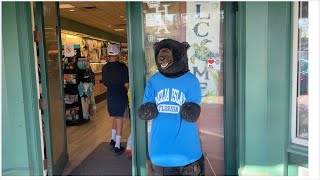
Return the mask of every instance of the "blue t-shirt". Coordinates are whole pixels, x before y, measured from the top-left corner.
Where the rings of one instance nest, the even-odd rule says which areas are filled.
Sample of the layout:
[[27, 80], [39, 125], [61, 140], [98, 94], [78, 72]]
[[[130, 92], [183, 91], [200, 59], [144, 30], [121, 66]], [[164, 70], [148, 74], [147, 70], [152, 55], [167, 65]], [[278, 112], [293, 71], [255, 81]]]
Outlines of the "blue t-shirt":
[[158, 72], [149, 79], [146, 87], [144, 96], [143, 103], [149, 102], [156, 103], [159, 112], [157, 117], [152, 120], [149, 149], [149, 156], [151, 161], [156, 165], [166, 167], [173, 167], [186, 165], [196, 161], [201, 158], [202, 152], [200, 144], [200, 140], [196, 123], [189, 122], [182, 118], [180, 111], [182, 104], [186, 102], [192, 102], [200, 105], [201, 101], [201, 93], [200, 84], [197, 78], [193, 74], [189, 72], [177, 78], [167, 78]]

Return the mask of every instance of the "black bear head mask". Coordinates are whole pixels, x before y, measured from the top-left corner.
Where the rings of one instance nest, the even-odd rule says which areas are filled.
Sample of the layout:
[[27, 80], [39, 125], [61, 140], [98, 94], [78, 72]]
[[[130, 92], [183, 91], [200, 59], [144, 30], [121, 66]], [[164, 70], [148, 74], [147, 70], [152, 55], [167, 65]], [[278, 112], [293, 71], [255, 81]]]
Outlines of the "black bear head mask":
[[187, 42], [185, 42], [181, 43], [175, 40], [169, 39], [165, 39], [161, 41], [154, 44], [155, 60], [158, 69], [160, 73], [167, 77], [172, 78], [179, 77], [188, 72], [189, 72], [188, 63], [187, 51], [190, 46]]

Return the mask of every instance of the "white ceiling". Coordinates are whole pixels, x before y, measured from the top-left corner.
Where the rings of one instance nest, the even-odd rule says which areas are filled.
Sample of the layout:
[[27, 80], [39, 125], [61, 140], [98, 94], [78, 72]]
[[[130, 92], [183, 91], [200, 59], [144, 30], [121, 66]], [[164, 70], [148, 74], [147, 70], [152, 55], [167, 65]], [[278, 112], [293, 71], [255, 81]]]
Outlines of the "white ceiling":
[[[126, 7], [125, 2], [91, 2], [77, 1], [79, 2], [73, 1], [60, 1], [60, 16], [89, 26], [94, 27], [122, 37], [127, 38], [126, 25]], [[61, 6], [66, 6], [70, 5], [75, 8], [61, 8]], [[115, 29], [125, 29], [122, 31], [115, 31]]]

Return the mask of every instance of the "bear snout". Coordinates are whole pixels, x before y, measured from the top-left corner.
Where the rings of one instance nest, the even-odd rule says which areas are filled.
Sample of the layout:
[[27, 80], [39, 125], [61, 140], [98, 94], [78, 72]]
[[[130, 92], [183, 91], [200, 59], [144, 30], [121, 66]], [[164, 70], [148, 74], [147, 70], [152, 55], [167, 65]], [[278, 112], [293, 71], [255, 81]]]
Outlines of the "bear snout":
[[166, 48], [164, 48], [160, 50], [158, 55], [157, 58], [157, 62], [163, 70], [164, 69], [165, 69], [169, 67], [173, 64], [173, 55], [171, 50]]
[[166, 58], [164, 56], [160, 56], [159, 59], [161, 61], [165, 60]]

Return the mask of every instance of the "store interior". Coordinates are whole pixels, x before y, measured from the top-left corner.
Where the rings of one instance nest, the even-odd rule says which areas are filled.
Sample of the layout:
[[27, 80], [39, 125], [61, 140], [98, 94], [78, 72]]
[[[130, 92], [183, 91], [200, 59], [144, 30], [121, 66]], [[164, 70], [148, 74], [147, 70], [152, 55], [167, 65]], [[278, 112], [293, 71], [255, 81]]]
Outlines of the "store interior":
[[[69, 2], [65, 1], [59, 3], [61, 31], [61, 39], [62, 49], [65, 97], [65, 101], [67, 145], [69, 160], [64, 169], [63, 175], [128, 175], [127, 172], [113, 172], [107, 172], [107, 174], [98, 171], [101, 166], [97, 163], [91, 162], [92, 166], [98, 167], [86, 167], [88, 172], [82, 170], [79, 166], [88, 166], [88, 164], [83, 164], [98, 147], [107, 148], [108, 153], [113, 150], [109, 144], [111, 139], [112, 119], [108, 114], [106, 97], [107, 89], [102, 82], [102, 66], [108, 63], [107, 46], [110, 44], [117, 44], [120, 48], [119, 60], [128, 66], [128, 57], [125, 2]], [[130, 120], [127, 118], [123, 120], [123, 127], [121, 140], [121, 144], [125, 149], [130, 132]], [[83, 82], [92, 82], [93, 94], [82, 97], [78, 90], [78, 85]], [[114, 160], [121, 159], [122, 163], [128, 162], [131, 169], [131, 156], [123, 152], [119, 157], [112, 157]], [[106, 162], [105, 166], [115, 166], [114, 162]], [[104, 155], [103, 153], [99, 156], [112, 156], [112, 153]], [[74, 56], [70, 55], [67, 51], [71, 49]], [[109, 170], [99, 170], [102, 171], [114, 171], [111, 167]], [[79, 66], [80, 62], [84, 62], [83, 64]], [[84, 81], [84, 77], [89, 77], [85, 80]]]

